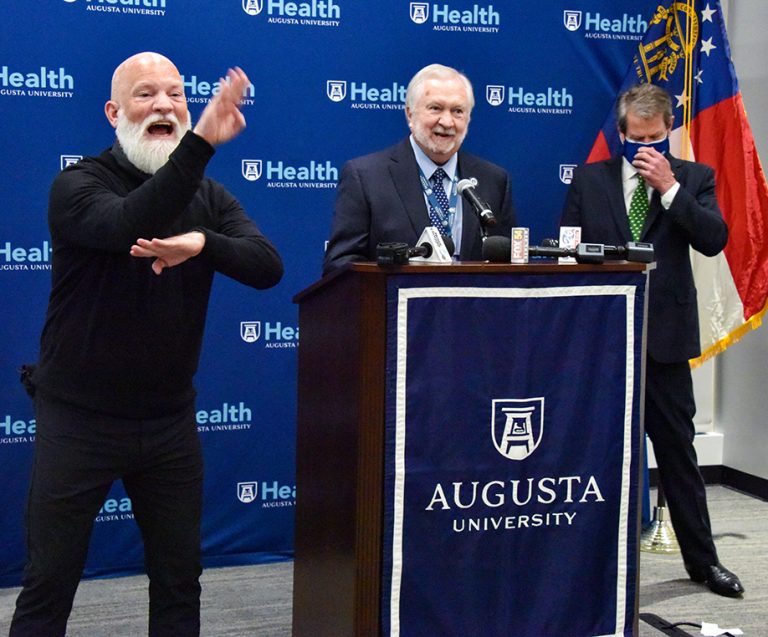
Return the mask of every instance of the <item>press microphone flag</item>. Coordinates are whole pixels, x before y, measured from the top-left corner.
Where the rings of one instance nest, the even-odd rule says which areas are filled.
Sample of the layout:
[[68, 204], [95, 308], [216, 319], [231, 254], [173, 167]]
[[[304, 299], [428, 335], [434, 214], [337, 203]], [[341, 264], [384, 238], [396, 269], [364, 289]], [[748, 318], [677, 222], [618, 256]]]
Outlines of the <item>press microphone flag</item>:
[[511, 230], [511, 242], [510, 259], [511, 263], [523, 264], [528, 263], [529, 251], [529, 228], [525, 227], [513, 227]]
[[451, 255], [455, 248], [453, 241], [449, 236], [443, 236], [433, 225], [425, 228], [415, 246], [411, 247], [403, 242], [389, 242], [377, 244], [377, 264], [381, 266], [406, 265], [411, 261], [437, 263], [452, 263]]
[[[557, 241], [553, 240], [555, 246], [558, 246], [564, 248], [575, 249], [581, 241], [581, 226], [561, 226], [559, 230], [559, 244]], [[576, 259], [573, 257], [566, 256], [558, 258], [558, 263], [575, 263]], [[542, 244], [547, 245], [545, 239]]]
[[448, 239], [453, 247], [453, 241], [448, 237], [441, 235], [437, 228], [433, 226], [428, 226], [423, 231], [417, 242], [417, 246], [414, 250], [420, 250], [410, 255], [412, 261], [423, 262], [448, 263], [452, 263], [452, 257], [446, 245], [445, 239]]

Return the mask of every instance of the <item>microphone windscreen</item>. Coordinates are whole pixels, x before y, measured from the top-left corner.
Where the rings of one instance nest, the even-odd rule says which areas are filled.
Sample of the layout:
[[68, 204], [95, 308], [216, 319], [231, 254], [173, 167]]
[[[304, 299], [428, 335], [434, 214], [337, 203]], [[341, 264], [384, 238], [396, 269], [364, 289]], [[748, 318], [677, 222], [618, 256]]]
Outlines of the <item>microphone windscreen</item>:
[[482, 251], [483, 258], [488, 261], [502, 263], [504, 262], [509, 263], [511, 260], [511, 239], [501, 236], [490, 236], [483, 242]]

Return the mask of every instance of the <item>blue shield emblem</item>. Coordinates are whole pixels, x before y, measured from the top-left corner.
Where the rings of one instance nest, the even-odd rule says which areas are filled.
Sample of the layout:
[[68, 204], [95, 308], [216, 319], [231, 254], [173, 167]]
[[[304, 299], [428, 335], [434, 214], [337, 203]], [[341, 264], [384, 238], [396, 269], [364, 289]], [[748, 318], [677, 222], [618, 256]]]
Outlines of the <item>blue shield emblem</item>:
[[503, 104], [505, 96], [505, 90], [504, 86], [500, 85], [486, 85], [486, 99], [488, 103], [492, 106], [498, 106]]
[[243, 11], [249, 15], [253, 16], [257, 15], [262, 11], [263, 7], [263, 0], [242, 0], [242, 7]]
[[566, 28], [570, 31], [575, 31], [579, 29], [581, 25], [582, 11], [564, 10], [563, 21]]
[[260, 321], [243, 321], [240, 325], [240, 333], [242, 340], [248, 343], [256, 342], [260, 337]]
[[81, 155], [60, 155], [60, 166], [61, 170], [80, 161], [84, 157]]
[[347, 81], [329, 80], [327, 82], [327, 97], [335, 102], [339, 102], [346, 98]]
[[538, 446], [542, 439], [544, 424], [544, 396], [524, 399], [492, 399], [492, 411], [491, 426], [493, 443], [499, 453], [510, 460], [522, 460], [529, 456]]
[[237, 485], [237, 494], [238, 500], [245, 504], [249, 504], [255, 500], [258, 494], [258, 482], [239, 482]]
[[429, 13], [429, 4], [424, 2], [410, 2], [410, 17], [413, 22], [417, 24], [422, 24], [427, 21]]
[[561, 182], [565, 184], [571, 184], [573, 177], [573, 171], [577, 165], [573, 164], [561, 164], [559, 168], [559, 174]]
[[244, 178], [249, 181], [255, 181], [259, 179], [262, 173], [262, 160], [243, 159], [241, 163], [241, 173]]

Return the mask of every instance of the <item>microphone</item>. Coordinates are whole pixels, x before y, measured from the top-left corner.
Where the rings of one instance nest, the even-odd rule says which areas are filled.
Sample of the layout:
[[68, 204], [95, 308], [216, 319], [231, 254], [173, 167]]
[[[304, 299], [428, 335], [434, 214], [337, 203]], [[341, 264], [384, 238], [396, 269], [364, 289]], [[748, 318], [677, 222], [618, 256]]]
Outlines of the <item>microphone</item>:
[[427, 261], [435, 263], [452, 263], [451, 256], [455, 248], [455, 244], [450, 237], [441, 235], [435, 227], [426, 227], [416, 245], [412, 247], [403, 242], [391, 242], [379, 243], [376, 248], [377, 262], [378, 266], [408, 265], [411, 258], [421, 261]]
[[565, 248], [559, 247], [559, 243], [552, 239], [545, 239], [543, 243], [549, 244], [547, 245], [529, 247], [529, 254], [533, 256], [564, 258], [574, 258], [577, 263], [584, 264], [592, 263], [603, 264], [605, 257], [605, 246], [601, 244], [580, 242], [575, 248]]
[[[511, 239], [501, 236], [490, 236], [484, 241], [482, 250], [483, 258], [489, 262], [502, 263], [509, 263], [511, 259]], [[557, 258], [567, 256], [575, 256], [575, 250], [568, 250], [550, 244], [555, 240], [544, 240], [551, 245], [532, 246], [528, 248], [530, 256], [552, 257]]]
[[[615, 246], [591, 243], [580, 243], [575, 249], [561, 248], [555, 239], [544, 239], [541, 246], [529, 246], [529, 256], [558, 258], [563, 257], [574, 257], [578, 263], [602, 263], [606, 257], [616, 257], [631, 262], [652, 263], [654, 259], [654, 249], [652, 244], [643, 242], [629, 242], [624, 246]], [[500, 263], [509, 263], [511, 259], [511, 240], [502, 236], [492, 236], [487, 238], [483, 244], [482, 253], [485, 261]]]
[[511, 256], [511, 240], [503, 236], [490, 236], [482, 243], [482, 255], [484, 260], [495, 263], [509, 263]]
[[[408, 247], [408, 257], [420, 257], [427, 258], [431, 257], [434, 251], [432, 244], [427, 241], [425, 241], [414, 247]], [[449, 254], [452, 255], [455, 249], [455, 245], [450, 236], [441, 235], [442, 240]]]
[[475, 191], [475, 187], [478, 183], [475, 178], [460, 180], [457, 184], [457, 189], [458, 193], [465, 197], [479, 217], [481, 224], [483, 227], [496, 225], [497, 221], [488, 204], [482, 201]]
[[630, 262], [649, 263], [653, 263], [655, 254], [653, 244], [645, 242], [629, 242], [624, 246], [618, 246], [604, 245], [605, 256], [616, 256]]

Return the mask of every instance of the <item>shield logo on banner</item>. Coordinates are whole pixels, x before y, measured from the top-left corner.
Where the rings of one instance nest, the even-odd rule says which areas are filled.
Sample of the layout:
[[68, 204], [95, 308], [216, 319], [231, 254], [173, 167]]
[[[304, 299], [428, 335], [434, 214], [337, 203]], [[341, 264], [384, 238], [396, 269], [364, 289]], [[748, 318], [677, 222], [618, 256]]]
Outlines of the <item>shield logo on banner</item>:
[[573, 177], [573, 171], [577, 165], [573, 164], [561, 164], [559, 168], [559, 173], [561, 182], [565, 184], [571, 184]]
[[429, 13], [429, 4], [422, 2], [410, 2], [410, 17], [413, 22], [417, 24], [422, 24], [427, 21]]
[[81, 155], [60, 155], [60, 164], [61, 170], [82, 160], [83, 156]]
[[494, 445], [501, 455], [511, 460], [521, 460], [531, 455], [541, 442], [544, 425], [544, 396], [524, 399], [496, 399], [492, 400], [491, 432]]
[[347, 81], [327, 80], [327, 97], [335, 102], [339, 102], [346, 98]]
[[505, 90], [504, 86], [500, 85], [486, 85], [486, 99], [488, 103], [492, 106], [497, 106], [501, 105], [504, 101]]
[[260, 321], [243, 321], [240, 325], [240, 333], [242, 340], [248, 343], [256, 342], [260, 337]]
[[237, 494], [238, 500], [246, 504], [253, 502], [256, 498], [258, 493], [258, 482], [239, 482], [237, 485]]
[[256, 181], [261, 177], [262, 171], [262, 160], [247, 159], [243, 159], [241, 163], [241, 173], [244, 178], [249, 181]]
[[566, 28], [570, 31], [575, 31], [579, 29], [581, 25], [582, 12], [573, 10], [564, 10], [563, 21]]
[[245, 13], [252, 16], [258, 15], [262, 11], [263, 7], [263, 0], [242, 0], [242, 7]]

